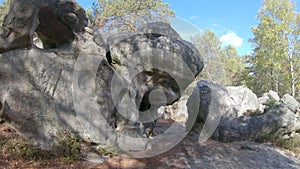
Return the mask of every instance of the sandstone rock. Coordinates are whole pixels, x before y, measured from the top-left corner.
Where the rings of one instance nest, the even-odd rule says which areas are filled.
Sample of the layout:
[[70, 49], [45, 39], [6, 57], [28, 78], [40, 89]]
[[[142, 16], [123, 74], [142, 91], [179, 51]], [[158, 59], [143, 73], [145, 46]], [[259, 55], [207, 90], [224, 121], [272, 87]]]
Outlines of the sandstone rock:
[[160, 21], [156, 22], [152, 22], [148, 24], [147, 24], [139, 29], [138, 32], [140, 32], [154, 35], [156, 34], [158, 36], [168, 36], [177, 39], [182, 40], [182, 39], [178, 33], [168, 24], [164, 22]]
[[235, 109], [238, 111], [237, 114], [238, 118], [240, 116], [242, 116], [248, 111], [255, 111], [259, 109], [259, 104], [257, 96], [249, 89], [245, 87], [241, 86], [236, 87], [234, 86], [233, 86], [226, 87], [227, 91], [228, 91], [230, 96], [234, 102]]
[[201, 57], [193, 45], [179, 38], [174, 30], [169, 25], [160, 23], [151, 23], [143, 27], [136, 32], [117, 34], [108, 38], [107, 42], [109, 50], [109, 56], [115, 69], [122, 79], [115, 82], [116, 86], [116, 93], [120, 93], [125, 92], [124, 97], [114, 97], [119, 103], [119, 107], [122, 111], [122, 115], [134, 121], [141, 121], [144, 123], [151, 122], [158, 117], [157, 109], [162, 106], [169, 105], [178, 100], [185, 89], [195, 78], [200, 73], [203, 68], [203, 62]]
[[259, 109], [262, 113], [263, 112], [267, 109], [271, 109], [268, 107], [267, 106], [268, 102], [272, 100], [276, 101], [274, 102], [279, 102], [280, 98], [278, 94], [278, 93], [275, 92], [270, 90], [268, 93], [265, 93], [261, 96], [263, 97], [258, 98], [260, 106]]
[[[84, 37], [75, 41], [70, 45], [52, 49], [20, 49], [0, 54], [0, 114], [2, 118], [19, 132], [23, 136], [42, 148], [52, 150], [56, 148], [62, 133], [70, 132], [75, 133], [85, 141], [101, 145], [111, 145], [115, 148], [118, 147], [125, 151], [141, 151], [145, 149], [149, 141], [145, 136], [145, 127], [153, 129], [156, 118], [157, 109], [162, 105], [171, 104], [180, 98], [181, 94], [189, 83], [193, 81], [203, 67], [202, 58], [192, 45], [179, 39], [167, 36], [148, 33], [135, 34], [128, 37], [120, 35], [116, 39], [121, 41], [112, 44], [101, 31], [90, 32], [80, 32], [77, 36]], [[72, 33], [76, 33], [77, 29], [69, 25]], [[10, 46], [3, 51], [12, 50]], [[28, 29], [19, 28], [27, 33]], [[22, 48], [18, 44], [15, 48]], [[136, 107], [131, 107], [132, 102]], [[71, 7], [74, 3], [68, 3]], [[50, 25], [49, 29], [54, 27]]]
[[[53, 149], [55, 146], [59, 137], [58, 133], [65, 131], [77, 132], [80, 136], [86, 140], [101, 144], [105, 144], [109, 141], [105, 134], [111, 134], [105, 130], [105, 123], [115, 121], [110, 117], [114, 115], [114, 106], [109, 92], [110, 86], [109, 82], [114, 73], [112, 68], [105, 59], [105, 49], [90, 44], [81, 47], [82, 50], [80, 58], [74, 49], [62, 49], [50, 52], [46, 52], [35, 49], [29, 50], [17, 50], [8, 52], [0, 55], [0, 100], [5, 106], [2, 115], [3, 118], [15, 128], [25, 137], [45, 149]], [[81, 67], [74, 71], [76, 59], [78, 64], [83, 57], [89, 65], [88, 69]], [[90, 112], [80, 112], [79, 106], [94, 106], [100, 111], [93, 111], [92, 107]], [[96, 69], [94, 73], [98, 72], [96, 78], [98, 83], [91, 83], [94, 81], [89, 81], [94, 67]], [[97, 104], [91, 105], [85, 100], [96, 98]], [[100, 66], [93, 60], [95, 55], [100, 62]], [[73, 90], [77, 90], [77, 93], [83, 93], [79, 99]], [[76, 89], [76, 81], [79, 87]], [[98, 130], [103, 129], [104, 131]]]
[[75, 1], [71, 0], [57, 0], [59, 1], [43, 0], [26, 1], [12, 0], [11, 7], [8, 13], [5, 17], [3, 22], [2, 31], [0, 38], [0, 53], [15, 49], [22, 48], [31, 47], [33, 44], [33, 36], [35, 31], [42, 41], [45, 48], [54, 48], [59, 47], [65, 44], [70, 43], [75, 39], [75, 34], [78, 33], [83, 32], [88, 23], [87, 17], [86, 17], [84, 9], [79, 6]]
[[[188, 109], [187, 104], [188, 100], [194, 89], [197, 84], [197, 81], [194, 81], [189, 85], [183, 93], [179, 100], [172, 104], [161, 108], [159, 112], [160, 116], [165, 119], [171, 119], [177, 122], [186, 122], [188, 118]], [[199, 102], [200, 104], [200, 101]]]
[[77, 46], [49, 51], [33, 49], [29, 50], [17, 50], [4, 53], [0, 57], [0, 87], [1, 117], [14, 128], [23, 136], [41, 148], [56, 151], [59, 145], [59, 140], [63, 133], [74, 133], [79, 137], [86, 141], [101, 145], [109, 145], [115, 147], [120, 147], [126, 150], [143, 150], [146, 146], [146, 141], [137, 143], [133, 146], [129, 147], [128, 138], [126, 141], [126, 136], [139, 137], [144, 137], [142, 127], [138, 126], [121, 116], [116, 109], [112, 97], [111, 86], [112, 78], [115, 72], [106, 59], [106, 53], [105, 48], [97, 46], [90, 37], [88, 41], [79, 41]]
[[[236, 118], [227, 122], [220, 130], [220, 135], [219, 140], [225, 142], [239, 141], [246, 140], [258, 140], [266, 138], [284, 138], [282, 139], [292, 138], [299, 135], [300, 128], [299, 115], [295, 113], [294, 99], [292, 103], [288, 101], [289, 102], [284, 102], [272, 108], [271, 110], [264, 114], [256, 116], [244, 116]], [[299, 105], [299, 103], [296, 104]]]
[[289, 109], [294, 112], [298, 114], [300, 111], [300, 104], [299, 102], [295, 100], [295, 98], [288, 94], [286, 94], [280, 99], [280, 103], [281, 102], [288, 106]]
[[[203, 81], [199, 81], [193, 93], [188, 100], [188, 107], [189, 117], [187, 123], [187, 129], [193, 128], [193, 130], [200, 132], [200, 137], [203, 137], [205, 139], [212, 137], [212, 138], [217, 139], [219, 136], [219, 131], [226, 122], [236, 117], [236, 111], [233, 106], [233, 102], [227, 90], [218, 84], [212, 82], [201, 80]], [[196, 100], [197, 95], [200, 99], [200, 106], [198, 112], [190, 108], [194, 107], [192, 106]], [[194, 123], [193, 113], [198, 113], [195, 125]]]

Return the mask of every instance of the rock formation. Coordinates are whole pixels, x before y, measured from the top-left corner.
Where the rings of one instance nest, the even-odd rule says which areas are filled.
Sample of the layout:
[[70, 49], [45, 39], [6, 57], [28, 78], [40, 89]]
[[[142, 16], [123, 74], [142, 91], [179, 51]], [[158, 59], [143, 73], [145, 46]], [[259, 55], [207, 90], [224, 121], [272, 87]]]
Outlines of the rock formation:
[[10, 50], [24, 48], [33, 46], [33, 38], [35, 31], [43, 43], [44, 48], [55, 48], [71, 42], [74, 40], [77, 33], [82, 33], [88, 22], [84, 9], [79, 6], [74, 0], [34, 0], [26, 1], [12, 0], [10, 10], [4, 19], [0, 39], [0, 53], [2, 53]]
[[[202, 80], [197, 83], [197, 84], [192, 94], [188, 100], [187, 104], [189, 116], [187, 123], [187, 129], [193, 128], [191, 129], [198, 132], [207, 139], [211, 136], [217, 140], [220, 127], [227, 121], [236, 117], [237, 115], [237, 110], [233, 109], [235, 108], [234, 103], [226, 89], [220, 85], [216, 83]], [[199, 109], [195, 111], [192, 105], [193, 105], [197, 97], [201, 98], [200, 99], [200, 104]], [[196, 112], [197, 118], [194, 125], [192, 116], [193, 117]]]
[[277, 105], [267, 112], [261, 115], [253, 116], [243, 116], [229, 121], [224, 125], [220, 131], [220, 135], [219, 140], [225, 142], [239, 141], [248, 140], [254, 141], [259, 140], [277, 138], [283, 139], [294, 138], [299, 138], [300, 125], [299, 108], [300, 104], [292, 97], [289, 95], [285, 95], [282, 99], [280, 104]]
[[[181, 39], [177, 33], [167, 24], [160, 22], [146, 25], [135, 33], [108, 35], [99, 30], [95, 32], [86, 27], [87, 20], [83, 9], [73, 1], [69, 0], [47, 1], [16, 1], [12, 2], [11, 9], [5, 19], [0, 40], [0, 97], [0, 116], [23, 136], [43, 148], [53, 150], [57, 146], [60, 133], [70, 132], [75, 133], [85, 141], [99, 145], [112, 145], [127, 151], [132, 150], [137, 151], [145, 149], [147, 141], [145, 134], [145, 128], [153, 128], [157, 113], [158, 106], [171, 104], [179, 99], [181, 94], [200, 72], [203, 67], [202, 59], [195, 47], [191, 44]], [[32, 46], [33, 36], [36, 32], [43, 43], [44, 49], [34, 48], [30, 49], [24, 48]], [[146, 138], [137, 143], [134, 138], [130, 140], [126, 137], [139, 138]]]
[[[192, 117], [195, 112], [189, 105], [192, 105], [195, 99], [195, 95], [199, 95], [200, 99], [200, 106], [197, 117], [196, 124], [192, 123], [194, 119], [188, 118], [187, 125], [188, 128], [194, 128], [191, 130], [197, 132], [206, 139], [211, 138], [222, 142], [245, 141], [245, 140], [252, 141], [276, 138], [284, 139], [295, 138], [300, 138], [300, 123], [299, 119], [300, 105], [294, 98], [287, 94], [280, 99], [277, 93], [272, 91], [263, 95], [264, 96], [258, 99], [252, 91], [244, 87], [227, 87], [227, 90], [221, 86], [215, 83], [206, 81], [199, 81], [193, 93], [190, 97], [187, 104], [190, 116]], [[261, 104], [267, 104], [268, 99], [275, 100], [277, 104], [272, 103], [270, 108], [262, 111], [258, 108], [264, 106]], [[260, 99], [261, 105], [258, 104]]]
[[228, 86], [230, 87], [226, 87], [227, 91], [228, 91], [231, 98], [234, 102], [235, 108], [237, 111], [238, 109], [237, 116], [242, 116], [248, 111], [257, 111], [259, 108], [259, 104], [257, 96], [249, 89], [245, 87], [241, 86]]
[[268, 102], [270, 105], [270, 101], [277, 102], [279, 102], [280, 98], [278, 94], [277, 93], [273, 91], [269, 91], [268, 93], [265, 93], [261, 96], [263, 97], [258, 98], [259, 104], [260, 104], [259, 109], [259, 111], [263, 112], [268, 109], [270, 109], [270, 107], [268, 107]]

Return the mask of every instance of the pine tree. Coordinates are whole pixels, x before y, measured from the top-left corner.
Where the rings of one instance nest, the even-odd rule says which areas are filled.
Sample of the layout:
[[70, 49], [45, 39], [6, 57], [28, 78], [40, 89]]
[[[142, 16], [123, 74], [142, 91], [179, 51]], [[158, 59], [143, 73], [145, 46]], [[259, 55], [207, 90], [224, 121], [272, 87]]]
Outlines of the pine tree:
[[225, 66], [226, 78], [226, 83], [227, 87], [229, 85], [234, 86], [245, 85], [245, 83], [243, 79], [243, 72], [245, 72], [247, 67], [246, 62], [245, 56], [239, 56], [236, 48], [230, 45], [223, 49]]
[[168, 4], [164, 3], [160, 0], [98, 0], [98, 2], [93, 4], [92, 9], [89, 9], [90, 17], [89, 17], [92, 24], [99, 27], [104, 29], [106, 31], [116, 30], [121, 31], [132, 31], [136, 30], [139, 26], [144, 24], [148, 22], [159, 21], [168, 21], [168, 18], [174, 16], [174, 12], [169, 8]]
[[191, 39], [193, 43], [197, 48], [204, 60], [204, 68], [202, 72], [198, 78], [201, 79], [206, 79], [211, 80], [223, 85], [226, 85], [226, 74], [225, 70], [224, 59], [222, 51], [221, 43], [219, 39], [215, 33], [210, 30], [206, 30], [201, 33], [202, 34], [195, 35], [197, 36], [191, 38]]

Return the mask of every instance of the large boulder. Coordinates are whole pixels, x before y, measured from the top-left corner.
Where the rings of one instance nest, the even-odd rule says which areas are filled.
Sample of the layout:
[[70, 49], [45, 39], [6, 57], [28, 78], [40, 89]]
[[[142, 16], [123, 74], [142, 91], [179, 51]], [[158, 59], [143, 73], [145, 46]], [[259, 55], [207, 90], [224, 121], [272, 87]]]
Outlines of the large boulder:
[[167, 36], [175, 38], [181, 40], [179, 39], [183, 40], [182, 39], [178, 33], [172, 28], [170, 24], [166, 24], [165, 22], [159, 21], [157, 22], [153, 22], [145, 25], [140, 28], [139, 28], [138, 32], [142, 32], [143, 33], [155, 35], [155, 34], [159, 36]]
[[4, 18], [0, 39], [0, 53], [20, 48], [33, 47], [33, 38], [35, 31], [43, 43], [44, 48], [55, 48], [71, 42], [75, 39], [75, 34], [83, 32], [88, 23], [88, 20], [85, 13], [85, 10], [81, 7], [73, 0], [34, 0], [26, 1], [12, 0], [8, 14]]
[[249, 89], [245, 87], [241, 86], [230, 86], [225, 88], [228, 90], [230, 96], [234, 102], [235, 109], [238, 111], [237, 114], [238, 118], [240, 116], [242, 116], [248, 111], [257, 111], [259, 108], [259, 104], [257, 96]]
[[294, 112], [298, 114], [299, 112], [300, 114], [300, 103], [296, 100], [295, 99], [295, 98], [288, 94], [286, 94], [280, 99], [280, 103], [281, 102], [288, 106], [289, 109]]
[[[13, 127], [23, 136], [42, 148], [52, 150], [57, 146], [58, 140], [62, 137], [59, 133], [72, 132], [76, 133], [85, 140], [101, 144], [107, 144], [113, 141], [115, 133], [107, 128], [114, 128], [117, 120], [111, 117], [117, 117], [117, 113], [114, 109], [114, 104], [111, 98], [110, 83], [114, 73], [113, 69], [107, 61], [105, 56], [106, 52], [105, 49], [100, 47], [90, 41], [85, 44], [81, 44], [76, 48], [72, 48], [56, 49], [52, 51], [43, 51], [35, 49], [10, 51], [0, 55], [0, 99], [2, 107], [1, 117], [9, 124]], [[79, 46], [81, 51], [78, 55]]]
[[279, 102], [280, 98], [278, 94], [274, 91], [270, 90], [269, 92], [263, 94], [262, 97], [258, 98], [259, 104], [260, 104], [259, 109], [259, 111], [263, 112], [268, 110], [269, 109], [273, 108], [269, 106], [272, 106], [278, 102]]
[[171, 105], [165, 106], [160, 108], [159, 111], [159, 115], [166, 120], [169, 119], [173, 120], [177, 122], [184, 122], [184, 124], [187, 120], [189, 115], [188, 110], [187, 104], [189, 98], [193, 92], [194, 89], [197, 84], [197, 81], [194, 81], [189, 85], [183, 93], [180, 99]]
[[[25, 47], [21, 45], [15, 45], [15, 38], [8, 48], [3, 48], [4, 53], [0, 55], [0, 117], [13, 127], [23, 136], [42, 148], [52, 150], [59, 146], [59, 140], [65, 132], [75, 133], [85, 141], [99, 145], [108, 145], [114, 148], [119, 148], [125, 151], [140, 151], [145, 149], [149, 141], [145, 134], [145, 128], [154, 128], [153, 123], [156, 119], [157, 109], [162, 105], [171, 104], [180, 98], [181, 94], [203, 68], [202, 58], [193, 45], [182, 40], [178, 37], [171, 37], [177, 33], [167, 24], [163, 28], [170, 28], [160, 35], [156, 32], [151, 34], [151, 28], [161, 27], [162, 23], [155, 27], [153, 22], [150, 27], [146, 25], [146, 33], [140, 32], [124, 36], [120, 34], [113, 36], [114, 42], [100, 31], [94, 32], [87, 28], [78, 29], [68, 25], [73, 35], [78, 31], [78, 37], [67, 45], [59, 46], [54, 45], [49, 49], [13, 49]], [[27, 26], [16, 30], [24, 31], [29, 36]], [[56, 14], [55, 9], [47, 8], [51, 13]], [[48, 29], [55, 29], [51, 23]], [[53, 19], [54, 15], [49, 15], [49, 20]], [[174, 32], [169, 36], [165, 34], [169, 32]], [[75, 3], [68, 3], [71, 7]], [[78, 26], [85, 26], [79, 22]], [[13, 4], [22, 4], [15, 1]], [[12, 13], [8, 13], [9, 18]]]
[[[199, 53], [194, 46], [190, 43], [181, 39], [176, 32], [169, 24], [159, 22], [146, 25], [136, 32], [128, 33], [122, 33], [110, 36], [107, 41], [109, 50], [108, 57], [116, 71], [122, 79], [114, 81], [116, 92], [117, 94], [115, 98], [119, 103], [119, 108], [124, 116], [129, 118], [133, 121], [140, 121], [144, 123], [151, 122], [158, 117], [157, 109], [162, 106], [168, 105], [172, 104], [179, 99], [184, 91], [187, 87], [203, 69], [203, 61]], [[124, 97], [118, 97], [119, 93], [124, 93]]]
[[[237, 112], [234, 108], [234, 103], [226, 89], [220, 85], [216, 83], [202, 80], [197, 83], [197, 84], [192, 95], [189, 98], [187, 103], [189, 115], [187, 123], [187, 130], [192, 129], [192, 131], [200, 132], [200, 137], [204, 139], [210, 138], [217, 139], [219, 136], [219, 131], [226, 122], [236, 117], [236, 112]], [[196, 101], [199, 101], [197, 98], [200, 98], [200, 102], [199, 110], [194, 111], [194, 105]], [[197, 116], [196, 122], [193, 118], [195, 117], [196, 112]]]
[[239, 141], [248, 140], [258, 140], [272, 138], [277, 138], [286, 139], [290, 138], [299, 137], [300, 126], [299, 115], [299, 108], [300, 104], [292, 97], [288, 95], [285, 95], [280, 104], [276, 105], [270, 110], [264, 114], [255, 116], [245, 116], [239, 117], [229, 121], [220, 129], [220, 133], [219, 140], [225, 142]]

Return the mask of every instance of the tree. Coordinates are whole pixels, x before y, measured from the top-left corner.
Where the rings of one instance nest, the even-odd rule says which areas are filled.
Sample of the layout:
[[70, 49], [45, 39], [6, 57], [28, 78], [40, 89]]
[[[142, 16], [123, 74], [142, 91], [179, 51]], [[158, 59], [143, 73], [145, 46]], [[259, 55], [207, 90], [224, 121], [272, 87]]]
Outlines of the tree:
[[0, 7], [0, 27], [2, 25], [3, 21], [3, 20], [5, 16], [8, 12], [10, 5], [10, 1], [12, 0], [6, 0], [4, 1], [3, 1], [2, 5]]
[[198, 78], [202, 78], [214, 81], [220, 84], [225, 85], [226, 85], [225, 70], [224, 61], [222, 61], [222, 50], [221, 43], [219, 39], [216, 35], [215, 33], [210, 30], [204, 30], [203, 32], [191, 38], [191, 39], [193, 43], [197, 48], [204, 61], [204, 68], [202, 72]]
[[295, 10], [296, 5], [288, 0], [265, 0], [263, 5], [259, 12], [258, 17], [260, 21], [259, 25], [252, 28], [255, 38], [251, 40], [255, 48], [252, 61], [253, 69], [253, 73], [252, 80], [257, 83], [251, 87], [257, 94], [261, 94], [269, 90], [273, 90], [281, 94], [289, 93], [295, 96], [297, 83], [297, 78], [299, 71], [295, 69], [299, 55], [299, 41], [299, 31], [300, 27], [299, 20], [299, 15]]
[[197, 48], [204, 60], [204, 68], [202, 72], [197, 79], [198, 80], [202, 78], [214, 81], [220, 84], [225, 86], [232, 85], [242, 85], [245, 83], [243, 78], [241, 75], [245, 70], [246, 66], [245, 59], [247, 57], [242, 57], [238, 55], [236, 48], [232, 46], [226, 46], [222, 49], [222, 44], [220, 40], [215, 33], [210, 30], [206, 30], [201, 33], [191, 38], [192, 42]]
[[245, 85], [243, 74], [246, 70], [247, 65], [246, 64], [246, 56], [239, 56], [235, 47], [229, 45], [223, 49], [225, 66], [226, 78], [226, 85], [231, 85], [236, 86], [241, 85]]
[[141, 25], [148, 22], [157, 21], [168, 21], [168, 17], [172, 17], [176, 14], [170, 8], [169, 10], [168, 4], [164, 3], [160, 0], [98, 0], [98, 2], [93, 4], [92, 9], [89, 9], [91, 23], [96, 26], [100, 27], [107, 31], [115, 30], [122, 31], [133, 31], [137, 29]]
[[288, 54], [289, 67], [290, 77], [290, 82], [291, 92], [292, 96], [296, 96], [296, 91], [299, 91], [300, 88], [298, 88], [296, 87], [300, 85], [299, 84], [300, 73], [299, 69], [295, 69], [295, 68], [299, 68], [300, 64], [300, 45], [299, 41], [300, 33], [300, 14], [298, 13], [293, 24], [292, 25], [291, 34], [290, 32], [288, 43], [289, 43]]

